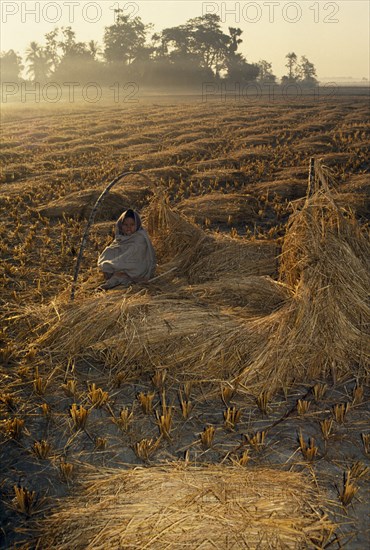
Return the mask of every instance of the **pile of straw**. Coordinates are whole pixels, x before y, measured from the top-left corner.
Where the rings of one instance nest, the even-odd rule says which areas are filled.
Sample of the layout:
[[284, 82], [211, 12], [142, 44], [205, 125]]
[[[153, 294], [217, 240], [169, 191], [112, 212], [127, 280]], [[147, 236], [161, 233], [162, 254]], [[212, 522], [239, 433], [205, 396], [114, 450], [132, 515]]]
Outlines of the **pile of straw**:
[[[87, 189], [72, 193], [62, 198], [58, 199], [38, 208], [37, 211], [43, 216], [49, 218], [60, 218], [67, 217], [79, 219], [88, 218], [95, 203], [102, 192], [94, 189]], [[140, 186], [133, 184], [126, 184], [124, 192], [112, 191], [108, 194], [98, 211], [96, 217], [97, 220], [116, 220], [122, 212], [128, 208], [137, 208], [142, 206], [146, 196], [151, 192], [148, 187]]]
[[49, 330], [35, 343], [38, 347], [46, 348], [56, 357], [64, 360], [67, 356], [94, 359], [109, 367], [126, 373], [127, 377], [136, 377], [146, 373], [152, 373], [156, 367], [165, 367], [177, 377], [218, 380], [235, 375], [241, 370], [249, 353], [249, 347], [254, 337], [234, 316], [220, 312], [206, 305], [201, 306], [188, 299], [182, 300], [159, 296], [151, 296], [146, 292], [124, 296], [118, 291], [111, 294], [95, 297], [74, 303], [61, 313], [58, 320], [51, 322]]
[[80, 548], [99, 550], [110, 548], [150, 549], [219, 548], [254, 548], [295, 549], [322, 547], [332, 534], [334, 527], [323, 510], [325, 499], [313, 487], [302, 474], [264, 469], [246, 470], [240, 467], [211, 466], [198, 468], [177, 465], [147, 468], [136, 468], [129, 471], [100, 469], [86, 474], [82, 493], [65, 499], [56, 510], [49, 515], [41, 526], [40, 542], [44, 548], [57, 548], [61, 550]]
[[189, 174], [189, 169], [182, 166], [176, 165], [169, 166], [165, 166], [143, 170], [143, 173], [149, 177], [154, 181], [163, 181], [168, 183], [172, 180], [176, 182], [180, 182], [183, 179], [187, 178]]
[[214, 186], [225, 185], [230, 184], [230, 186], [235, 186], [235, 184], [244, 184], [248, 182], [248, 177], [244, 171], [233, 168], [228, 169], [225, 167], [220, 168], [208, 169], [204, 171], [198, 171], [193, 173], [189, 178], [190, 184], [198, 186], [214, 188]]
[[266, 315], [283, 306], [292, 296], [292, 291], [288, 286], [282, 283], [278, 282], [267, 276], [256, 276], [242, 277], [234, 275], [223, 280], [217, 280], [190, 286], [185, 289], [187, 294], [196, 299], [198, 303], [207, 304], [211, 306], [219, 305], [229, 307], [238, 308], [239, 315], [243, 312], [248, 316], [255, 315]]
[[[211, 236], [168, 206], [165, 201], [159, 200], [146, 211], [146, 224], [153, 239], [162, 264], [177, 263], [179, 273], [186, 276], [189, 282], [210, 281], [207, 290], [209, 300], [199, 300], [205, 289], [201, 286], [188, 290], [184, 286], [178, 295], [172, 291], [151, 295], [152, 288], [138, 290], [134, 288], [124, 293], [120, 290], [102, 295], [89, 297], [63, 307], [58, 316], [50, 319], [49, 328], [34, 344], [60, 357], [89, 357], [134, 376], [150, 372], [159, 366], [166, 367], [180, 377], [190, 377], [200, 379], [220, 379], [236, 376], [248, 361], [256, 340], [240, 314], [240, 308], [245, 307], [244, 315], [270, 312], [283, 303], [290, 294], [285, 287], [268, 278], [258, 277], [248, 280], [243, 274], [271, 271], [276, 269], [275, 246], [267, 242], [245, 242], [221, 236]], [[216, 281], [217, 276], [226, 283]]]
[[370, 350], [369, 325], [370, 312], [369, 303], [370, 278], [369, 273], [370, 245], [367, 236], [352, 216], [343, 214], [336, 205], [330, 192], [318, 191], [308, 199], [303, 207], [291, 216], [283, 246], [279, 278], [294, 290], [293, 298], [284, 307], [268, 316], [253, 321], [254, 330], [266, 338], [262, 348], [254, 350], [252, 363], [242, 373], [242, 379], [269, 379], [273, 383], [285, 386], [295, 380], [302, 382], [331, 374], [335, 380], [353, 375], [360, 376], [368, 370]]
[[152, 237], [161, 263], [166, 263], [177, 266], [180, 274], [186, 277], [190, 284], [236, 276], [267, 275], [273, 276], [277, 274], [277, 261], [278, 249], [276, 241], [256, 241], [233, 239], [224, 235], [207, 233], [194, 223], [175, 209], [171, 209], [163, 197], [158, 196], [156, 200], [152, 201], [145, 213], [146, 225]]
[[190, 220], [169, 206], [167, 197], [159, 191], [143, 214], [144, 223], [154, 243], [159, 263], [173, 262], [183, 266], [186, 261], [191, 261], [196, 255], [199, 249], [204, 249], [208, 246], [211, 246], [212, 239], [198, 226]]
[[368, 174], [359, 174], [355, 175], [351, 175], [349, 181], [341, 185], [336, 201], [338, 205], [348, 209], [349, 207], [356, 213], [357, 217], [364, 217], [367, 221], [370, 217], [370, 204], [369, 200], [370, 192], [370, 179]]
[[182, 201], [178, 206], [179, 211], [189, 217], [193, 217], [197, 223], [203, 223], [208, 220], [214, 224], [247, 224], [256, 221], [258, 209], [258, 200], [247, 194], [226, 194], [217, 192], [189, 198]]
[[[88, 217], [96, 201], [101, 192], [91, 189], [72, 193], [62, 198], [58, 199], [38, 208], [38, 212], [43, 216], [49, 218], [63, 218], [64, 216], [70, 218], [83, 219]], [[103, 208], [97, 216], [101, 219], [113, 219], [119, 216], [127, 203], [125, 197], [116, 192], [112, 192], [107, 198]]]
[[270, 240], [251, 241], [235, 239], [225, 236], [220, 236], [213, 239], [213, 249], [208, 249], [210, 253], [206, 254], [199, 253], [188, 266], [186, 270], [187, 279], [191, 283], [199, 283], [214, 280], [226, 280], [230, 277], [234, 277], [238, 276], [242, 277], [267, 275], [273, 277], [277, 275], [278, 269], [278, 263], [277, 258], [279, 251], [276, 241]]
[[270, 200], [276, 196], [283, 200], [288, 200], [290, 201], [305, 197], [307, 188], [307, 181], [302, 181], [297, 177], [291, 177], [287, 176], [285, 179], [283, 175], [278, 179], [276, 178], [272, 181], [256, 183], [254, 187], [253, 191], [261, 196], [269, 197]]

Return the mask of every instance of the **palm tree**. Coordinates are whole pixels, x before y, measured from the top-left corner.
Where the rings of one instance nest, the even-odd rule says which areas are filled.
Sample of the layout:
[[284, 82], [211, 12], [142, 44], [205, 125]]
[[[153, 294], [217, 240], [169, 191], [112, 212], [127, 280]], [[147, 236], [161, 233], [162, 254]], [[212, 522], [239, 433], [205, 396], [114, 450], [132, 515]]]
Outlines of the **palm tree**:
[[91, 40], [90, 40], [88, 44], [88, 50], [91, 55], [92, 59], [96, 60], [97, 56], [101, 54], [101, 49], [97, 41]]
[[50, 57], [43, 47], [41, 47], [36, 41], [32, 41], [29, 47], [26, 51], [26, 61], [30, 64], [26, 74], [30, 74], [33, 76], [33, 80], [39, 82], [45, 82], [50, 74], [50, 70], [52, 63], [52, 61]]

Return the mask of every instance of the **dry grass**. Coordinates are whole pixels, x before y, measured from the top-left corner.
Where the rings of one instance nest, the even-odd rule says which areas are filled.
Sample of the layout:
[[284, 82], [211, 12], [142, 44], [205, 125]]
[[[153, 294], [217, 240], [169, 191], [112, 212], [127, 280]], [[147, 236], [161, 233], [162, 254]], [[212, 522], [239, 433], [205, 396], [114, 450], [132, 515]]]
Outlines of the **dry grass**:
[[287, 285], [278, 282], [267, 276], [258, 276], [254, 275], [245, 277], [234, 274], [223, 279], [192, 285], [179, 290], [179, 296], [190, 296], [196, 298], [198, 303], [206, 304], [213, 307], [218, 306], [230, 306], [234, 308], [239, 308], [240, 315], [244, 312], [247, 316], [256, 315], [264, 315], [270, 313], [279, 308], [292, 298], [292, 291]]
[[81, 404], [78, 408], [75, 403], [71, 405], [70, 413], [73, 423], [74, 426], [77, 430], [85, 428], [87, 420], [89, 414], [89, 410], [84, 408]]
[[[62, 198], [58, 199], [38, 208], [37, 210], [41, 216], [48, 218], [61, 218], [65, 217], [70, 218], [84, 219], [88, 217], [94, 205], [100, 194], [98, 190], [84, 190], [72, 193]], [[119, 216], [131, 202], [128, 196], [124, 196], [116, 192], [112, 191], [104, 202], [104, 207], [98, 211], [98, 220], [116, 220]]]
[[137, 468], [131, 471], [111, 470], [88, 473], [85, 477], [84, 490], [81, 495], [67, 499], [63, 507], [50, 514], [43, 528], [43, 542], [49, 547], [57, 547], [61, 550], [79, 547], [100, 549], [117, 547], [134, 548], [194, 548], [205, 544], [225, 547], [228, 541], [240, 547], [251, 547], [298, 548], [312, 545], [328, 537], [333, 527], [323, 510], [325, 505], [306, 478], [300, 474], [262, 469], [249, 472], [244, 469], [213, 466], [202, 468], [183, 467], [177, 465], [172, 467]]
[[32, 449], [36, 456], [41, 459], [46, 459], [48, 456], [51, 450], [51, 443], [46, 440], [42, 440], [40, 441], [36, 441], [34, 444]]
[[[188, 300], [176, 300], [143, 294], [124, 297], [119, 293], [91, 298], [74, 304], [60, 314], [60, 319], [41, 339], [38, 344], [62, 359], [67, 356], [95, 358], [109, 366], [135, 377], [144, 373], [152, 373], [155, 368], [159, 367], [174, 371], [176, 365], [175, 374], [198, 378], [225, 378], [240, 371], [243, 359], [248, 355], [248, 343], [252, 336], [231, 315], [210, 312], [206, 307], [196, 306]], [[223, 345], [227, 341], [229, 346]]]
[[4, 422], [3, 426], [2, 426], [5, 436], [17, 440], [19, 440], [24, 432], [25, 421], [23, 419], [17, 418], [10, 418]]
[[155, 392], [147, 393], [140, 392], [138, 395], [138, 400], [141, 405], [143, 413], [145, 414], [149, 414], [153, 412], [153, 399], [155, 395]]
[[304, 400], [298, 400], [297, 405], [297, 409], [298, 415], [302, 416], [306, 414], [309, 410], [310, 406], [310, 401]]
[[335, 420], [338, 424], [343, 424], [346, 416], [350, 408], [350, 404], [347, 402], [348, 403], [335, 404], [333, 408], [333, 416]]
[[280, 271], [280, 278], [294, 290], [293, 298], [284, 306], [272, 314], [255, 321], [254, 326], [256, 332], [265, 334], [267, 340], [264, 346], [258, 349], [251, 363], [245, 370], [242, 377], [246, 381], [257, 376], [265, 376], [273, 386], [275, 382], [285, 386], [295, 380], [305, 381], [330, 375], [336, 380], [353, 374], [353, 365], [358, 364], [357, 375], [367, 371], [370, 352], [367, 321], [370, 312], [368, 301], [369, 276], [368, 261], [370, 256], [369, 242], [353, 217], [343, 215], [336, 206], [330, 193], [319, 191], [306, 200], [305, 206], [291, 217], [283, 246]]
[[340, 501], [342, 502], [343, 506], [348, 506], [352, 501], [358, 490], [358, 487], [354, 484], [352, 483], [351, 478], [351, 473], [352, 472], [348, 471], [344, 473], [343, 480], [343, 487], [341, 491], [340, 492]]
[[257, 219], [258, 213], [258, 201], [251, 195], [213, 193], [200, 196], [192, 197], [184, 200], [178, 205], [179, 211], [191, 218], [194, 218], [197, 223], [206, 223], [207, 220], [214, 224], [227, 223], [228, 225], [253, 223]]
[[303, 456], [307, 461], [312, 462], [316, 457], [318, 452], [318, 448], [315, 444], [315, 440], [313, 437], [309, 438], [308, 442], [305, 441], [302, 432], [300, 432], [299, 437], [299, 439], [300, 449]]
[[241, 416], [241, 411], [234, 406], [235, 407], [228, 407], [224, 413], [224, 422], [225, 428], [233, 431], [240, 420]]
[[148, 439], [144, 438], [133, 445], [133, 449], [138, 457], [145, 462], [148, 462], [150, 458], [155, 452], [158, 448], [160, 443], [160, 439], [154, 440], [156, 439]]
[[220, 237], [214, 241], [214, 249], [207, 254], [203, 254], [201, 250], [198, 251], [198, 259], [194, 259], [188, 269], [184, 268], [186, 274], [190, 283], [201, 283], [207, 281], [233, 277], [238, 273], [240, 277], [259, 276], [276, 276], [277, 272], [277, 264], [278, 247], [276, 241], [248, 241], [232, 239], [233, 238]]
[[264, 390], [257, 396], [256, 401], [258, 407], [262, 414], [267, 415], [269, 411], [269, 402], [271, 398], [271, 394], [268, 390]]
[[179, 394], [179, 399], [183, 418], [185, 419], [189, 418], [191, 412], [193, 408], [193, 405], [191, 401], [188, 396], [184, 396], [182, 391], [180, 389]]
[[212, 445], [214, 438], [215, 433], [215, 429], [214, 426], [208, 425], [210, 426], [205, 427], [203, 431], [203, 432], [200, 433], [200, 440], [203, 448], [205, 449], [209, 449]]
[[120, 411], [120, 415], [116, 422], [124, 431], [128, 431], [132, 423], [134, 416], [132, 409], [131, 411], [126, 407]]
[[180, 274], [187, 276], [189, 283], [196, 283], [234, 276], [236, 272], [241, 276], [258, 275], [276, 275], [277, 264], [276, 259], [277, 253], [277, 245], [275, 241], [267, 241], [236, 240], [223, 235], [206, 233], [175, 209], [171, 209], [168, 203], [164, 197], [159, 196], [156, 200], [152, 201], [145, 214], [146, 222], [150, 233], [153, 237], [160, 261], [167, 262], [177, 266]]
[[22, 486], [18, 485], [19, 486], [14, 486], [14, 494], [15, 492], [14, 502], [15, 508], [20, 512], [28, 516], [32, 515], [35, 509], [36, 501], [36, 495], [35, 491], [30, 491], [26, 488]]
[[320, 422], [320, 427], [322, 434], [323, 437], [325, 441], [328, 440], [332, 432], [333, 423], [333, 419], [331, 418], [329, 419], [325, 419], [321, 421]]
[[251, 447], [258, 452], [260, 452], [264, 449], [265, 445], [266, 432], [264, 431], [260, 431], [250, 435], [248, 434], [247, 433], [246, 438]]
[[61, 477], [64, 482], [68, 483], [72, 480], [74, 471], [74, 465], [65, 461], [61, 461], [60, 464], [60, 473]]
[[321, 401], [324, 397], [326, 393], [327, 389], [327, 384], [317, 383], [313, 386], [313, 394], [316, 402], [317, 402]]

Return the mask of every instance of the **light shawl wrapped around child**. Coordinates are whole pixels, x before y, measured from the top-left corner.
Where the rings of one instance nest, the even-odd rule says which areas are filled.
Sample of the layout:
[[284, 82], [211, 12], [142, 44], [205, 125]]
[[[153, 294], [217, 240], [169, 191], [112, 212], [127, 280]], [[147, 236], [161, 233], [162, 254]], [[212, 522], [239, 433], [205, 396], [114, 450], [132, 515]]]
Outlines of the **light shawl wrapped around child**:
[[106, 290], [119, 285], [123, 285], [127, 286], [134, 282], [147, 281], [154, 276], [156, 264], [156, 259], [155, 252], [149, 237], [146, 231], [142, 226], [141, 220], [139, 214], [130, 209], [123, 213], [117, 221], [115, 231], [115, 240], [100, 255], [98, 261], [98, 267], [103, 271], [106, 281], [100, 288]]

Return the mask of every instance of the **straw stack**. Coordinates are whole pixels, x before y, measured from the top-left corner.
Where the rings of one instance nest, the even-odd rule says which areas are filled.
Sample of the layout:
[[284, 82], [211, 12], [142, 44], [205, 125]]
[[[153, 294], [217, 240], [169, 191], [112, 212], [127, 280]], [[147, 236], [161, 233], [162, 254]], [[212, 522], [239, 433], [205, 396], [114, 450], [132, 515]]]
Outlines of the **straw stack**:
[[125, 371], [128, 376], [139, 376], [144, 373], [152, 373], [157, 366], [166, 367], [179, 377], [202, 379], [224, 379], [239, 372], [249, 354], [249, 348], [254, 337], [234, 316], [219, 312], [207, 306], [196, 305], [193, 301], [138, 294], [123, 296], [117, 292], [110, 295], [94, 297], [73, 304], [60, 314], [59, 320], [51, 325], [50, 329], [34, 344], [38, 347], [45, 348], [57, 358], [64, 359], [68, 357], [92, 358], [109, 367]]
[[250, 195], [234, 193], [227, 194], [218, 192], [214, 192], [198, 196], [195, 196], [182, 200], [178, 207], [180, 212], [190, 217], [193, 217], [197, 223], [203, 223], [207, 221], [214, 224], [244, 224], [252, 223], [257, 220], [259, 207], [257, 199]]
[[294, 289], [293, 299], [277, 311], [252, 323], [255, 331], [265, 338], [265, 345], [260, 349], [254, 349], [252, 363], [243, 371], [242, 379], [259, 380], [268, 379], [270, 385], [288, 385], [295, 380], [303, 382], [331, 374], [334, 380], [353, 375], [363, 375], [368, 370], [370, 350], [369, 325], [370, 311], [368, 298], [370, 289], [369, 270], [370, 246], [365, 233], [350, 214], [343, 213], [337, 207], [330, 193], [318, 190], [312, 197], [307, 199], [303, 208], [291, 216], [283, 247], [280, 274], [280, 279]]
[[[71, 193], [62, 198], [52, 201], [47, 204], [40, 207], [36, 210], [43, 216], [49, 218], [58, 218], [69, 217], [79, 219], [88, 218], [95, 203], [102, 191], [94, 189], [86, 189]], [[96, 218], [100, 220], [116, 220], [121, 213], [129, 207], [134, 208], [140, 207], [143, 203], [146, 197], [152, 192], [148, 186], [130, 184], [126, 184], [124, 192], [111, 191], [107, 196], [98, 211]]]
[[145, 225], [154, 243], [158, 259], [161, 263], [172, 262], [184, 268], [184, 264], [189, 263], [195, 258], [199, 252], [204, 251], [207, 247], [211, 247], [212, 239], [199, 227], [174, 209], [169, 206], [167, 198], [164, 194], [159, 192], [151, 202], [147, 209], [143, 211], [143, 217]]
[[196, 299], [198, 304], [207, 304], [214, 307], [221, 306], [237, 308], [238, 314], [242, 314], [246, 316], [261, 315], [266, 315], [271, 313], [285, 304], [292, 296], [292, 292], [289, 286], [283, 283], [274, 280], [268, 276], [250, 276], [244, 277], [233, 275], [220, 280], [208, 281], [204, 283], [188, 286], [183, 289], [184, 295], [190, 296]]
[[334, 528], [323, 510], [325, 500], [313, 487], [302, 474], [264, 469], [246, 470], [240, 467], [211, 466], [199, 468], [181, 467], [178, 463], [173, 466], [142, 468], [127, 471], [117, 470], [100, 470], [86, 474], [82, 493], [64, 500], [57, 509], [48, 516], [42, 527], [41, 544], [43, 548], [57, 548], [61, 550], [76, 548], [103, 550], [116, 548], [139, 549], [149, 548], [153, 550], [195, 548], [267, 548], [282, 549], [323, 548]]
[[237, 276], [243, 277], [267, 275], [272, 277], [277, 276], [278, 265], [277, 258], [279, 251], [275, 241], [259, 241], [237, 240], [225, 236], [221, 236], [213, 240], [213, 250], [206, 254], [198, 254], [198, 258], [191, 263], [186, 271], [188, 279], [190, 283], [198, 283], [215, 280], [226, 280], [231, 277], [235, 278]]
[[152, 237], [161, 262], [169, 262], [169, 265], [177, 265], [180, 273], [186, 276], [190, 283], [196, 283], [233, 276], [268, 275], [273, 276], [277, 274], [277, 261], [278, 249], [276, 241], [257, 241], [233, 239], [227, 236], [207, 233], [175, 209], [171, 209], [163, 196], [158, 196], [156, 200], [152, 201], [145, 213], [146, 225]]

